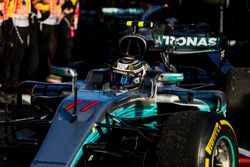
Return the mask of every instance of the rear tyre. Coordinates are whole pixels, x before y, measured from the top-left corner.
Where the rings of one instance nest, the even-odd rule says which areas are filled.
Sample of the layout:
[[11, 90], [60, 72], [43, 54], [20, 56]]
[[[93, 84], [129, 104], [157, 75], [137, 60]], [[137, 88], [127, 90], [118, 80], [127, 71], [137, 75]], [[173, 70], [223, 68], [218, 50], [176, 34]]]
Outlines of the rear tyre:
[[213, 167], [217, 166], [232, 167], [238, 167], [238, 149], [236, 137], [233, 129], [229, 122], [223, 117], [212, 113], [207, 113], [196, 111], [185, 111], [183, 112], [175, 113], [167, 119], [162, 130], [159, 142], [156, 150], [157, 162], [157, 167]]
[[249, 124], [250, 112], [249, 113], [250, 108], [250, 68], [232, 68], [229, 72], [226, 79], [226, 91], [228, 106], [227, 116], [230, 121], [235, 129], [238, 139], [238, 143], [240, 144], [246, 140], [250, 141], [249, 133], [249, 129], [250, 123]]

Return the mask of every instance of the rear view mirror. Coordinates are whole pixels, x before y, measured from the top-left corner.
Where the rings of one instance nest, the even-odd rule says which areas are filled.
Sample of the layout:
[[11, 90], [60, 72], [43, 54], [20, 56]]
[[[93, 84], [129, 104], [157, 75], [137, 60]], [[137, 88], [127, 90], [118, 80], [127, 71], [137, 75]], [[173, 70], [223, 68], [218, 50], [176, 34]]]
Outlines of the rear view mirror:
[[76, 70], [75, 70], [71, 68], [65, 67], [61, 67], [51, 66], [51, 74], [52, 74], [64, 77], [71, 77], [72, 79], [72, 92], [75, 92], [76, 90], [76, 88], [77, 74]]
[[77, 76], [77, 73], [74, 69], [65, 67], [60, 67], [52, 66], [51, 69], [51, 73], [55, 75], [58, 75], [64, 77], [72, 77], [72, 78]]
[[134, 35], [129, 36], [131, 35], [127, 36], [124, 36], [124, 37], [120, 39], [119, 44], [120, 49], [122, 53], [123, 54], [127, 56], [132, 56], [134, 57], [139, 56], [143, 56], [147, 49], [147, 43], [145, 39], [140, 36]]

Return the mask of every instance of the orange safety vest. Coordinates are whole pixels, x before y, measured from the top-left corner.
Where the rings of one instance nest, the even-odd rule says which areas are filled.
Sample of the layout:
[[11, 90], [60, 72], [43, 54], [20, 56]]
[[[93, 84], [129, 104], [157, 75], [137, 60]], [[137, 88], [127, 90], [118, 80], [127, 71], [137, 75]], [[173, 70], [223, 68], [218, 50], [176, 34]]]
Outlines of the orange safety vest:
[[9, 0], [4, 0], [0, 2], [0, 13], [1, 11], [0, 20], [0, 25], [3, 21], [8, 19], [8, 14]]
[[65, 0], [50, 0], [50, 16], [42, 22], [42, 24], [53, 25], [57, 25], [59, 22], [60, 16], [62, 12], [61, 6], [63, 5], [64, 1]]
[[[77, 29], [79, 17], [80, 9], [79, 0], [71, 0], [71, 1], [73, 5], [73, 7], [71, 7], [69, 11], [66, 12], [70, 12], [68, 13], [73, 14], [73, 22], [70, 23], [70, 25], [72, 25], [75, 31]], [[62, 11], [59, 21], [61, 21], [64, 17], [65, 14], [62, 12], [64, 11]]]
[[31, 11], [31, 0], [15, 0], [14, 6], [12, 14], [13, 24], [20, 27], [27, 27], [29, 26], [29, 22], [28, 18]]
[[62, 11], [61, 8], [62, 4], [63, 6], [64, 0], [50, 0], [50, 16], [55, 16], [59, 17]]
[[12, 15], [14, 17], [27, 18], [29, 15], [31, 11], [31, 0], [15, 0], [15, 3]]
[[13, 0], [6, 0], [9, 1], [5, 3], [8, 5], [7, 12], [7, 17], [10, 18], [12, 17], [13, 9], [14, 9], [14, 5], [15, 1]]

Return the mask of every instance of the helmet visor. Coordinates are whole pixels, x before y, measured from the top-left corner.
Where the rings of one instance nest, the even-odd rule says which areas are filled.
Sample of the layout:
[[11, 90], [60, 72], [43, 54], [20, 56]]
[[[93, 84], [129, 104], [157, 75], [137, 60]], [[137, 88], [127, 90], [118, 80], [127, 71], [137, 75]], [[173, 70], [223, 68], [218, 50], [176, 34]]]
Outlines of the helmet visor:
[[119, 85], [123, 86], [127, 86], [131, 85], [133, 81], [133, 77], [131, 76], [123, 75], [125, 74], [112, 73], [111, 78], [111, 82], [116, 85], [118, 84]]

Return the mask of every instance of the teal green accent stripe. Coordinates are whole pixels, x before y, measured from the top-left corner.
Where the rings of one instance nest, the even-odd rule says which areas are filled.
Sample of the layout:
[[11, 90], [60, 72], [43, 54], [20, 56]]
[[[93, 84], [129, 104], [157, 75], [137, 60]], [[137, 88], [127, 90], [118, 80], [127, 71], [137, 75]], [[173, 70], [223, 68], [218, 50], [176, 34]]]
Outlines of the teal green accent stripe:
[[75, 166], [83, 154], [83, 152], [81, 148], [76, 155], [71, 165], [69, 166], [71, 167], [75, 167]]
[[225, 104], [218, 113], [222, 113], [225, 114], [226, 113], [227, 105]]
[[184, 75], [182, 74], [175, 74], [171, 75], [166, 75], [166, 78], [163, 80], [175, 82], [180, 82], [184, 80]]
[[210, 110], [210, 106], [208, 105], [204, 105], [202, 106], [198, 106], [199, 110], [203, 112], [209, 112]]
[[[148, 107], [143, 109], [139, 111], [135, 104], [128, 107], [126, 109], [122, 108], [117, 109], [111, 114], [114, 116], [121, 118], [132, 118], [136, 117], [138, 118], [142, 118], [155, 115], [157, 114], [157, 106], [155, 103], [148, 106]], [[90, 134], [85, 141], [81, 147], [81, 148], [77, 153], [71, 165], [71, 167], [74, 167], [77, 163], [83, 154], [83, 153], [82, 149], [84, 145], [93, 142], [95, 142], [100, 136], [97, 130], [96, 130]], [[152, 124], [146, 124], [151, 127], [155, 127], [155, 122], [150, 123]], [[106, 128], [102, 128], [103, 132], [106, 133]], [[107, 122], [105, 120], [101, 122], [103, 123]]]
[[148, 107], [141, 110], [140, 110], [135, 106], [137, 105], [132, 105], [127, 108], [120, 108], [115, 110], [112, 114], [113, 115], [120, 118], [142, 118], [152, 116], [157, 114], [157, 106], [156, 104], [152, 104], [148, 106]]

